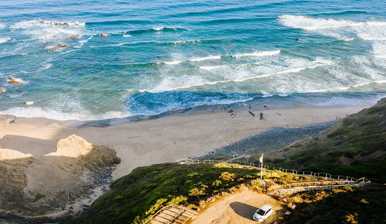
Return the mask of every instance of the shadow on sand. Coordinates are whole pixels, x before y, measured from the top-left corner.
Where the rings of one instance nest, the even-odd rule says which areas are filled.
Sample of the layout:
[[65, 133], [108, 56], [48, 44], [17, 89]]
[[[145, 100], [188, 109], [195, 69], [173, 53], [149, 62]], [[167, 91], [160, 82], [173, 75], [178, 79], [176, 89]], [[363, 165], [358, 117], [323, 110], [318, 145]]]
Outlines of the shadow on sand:
[[247, 219], [252, 220], [252, 217], [254, 213], [257, 209], [256, 207], [243, 203], [239, 202], [234, 202], [230, 204], [230, 206], [236, 214], [237, 214]]

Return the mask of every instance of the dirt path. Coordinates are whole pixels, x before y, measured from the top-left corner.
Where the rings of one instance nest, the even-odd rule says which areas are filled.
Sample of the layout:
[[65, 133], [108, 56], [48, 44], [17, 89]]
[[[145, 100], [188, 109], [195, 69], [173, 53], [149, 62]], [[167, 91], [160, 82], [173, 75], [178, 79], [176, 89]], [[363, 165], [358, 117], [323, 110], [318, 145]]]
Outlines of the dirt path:
[[[257, 224], [251, 218], [256, 209], [261, 206], [265, 204], [270, 204], [273, 208], [275, 212], [281, 208], [280, 203], [276, 200], [264, 194], [257, 193], [251, 190], [245, 188], [239, 192], [226, 197], [219, 201], [215, 203], [203, 212], [196, 217], [192, 222], [192, 224]], [[269, 224], [272, 218], [264, 222]]]

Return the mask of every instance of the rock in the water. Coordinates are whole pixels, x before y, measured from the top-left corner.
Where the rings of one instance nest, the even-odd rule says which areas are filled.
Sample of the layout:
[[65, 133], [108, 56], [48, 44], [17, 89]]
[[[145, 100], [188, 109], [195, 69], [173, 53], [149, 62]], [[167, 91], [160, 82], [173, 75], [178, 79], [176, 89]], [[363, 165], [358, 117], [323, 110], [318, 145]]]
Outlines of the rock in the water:
[[59, 43], [59, 44], [47, 46], [46, 49], [51, 51], [56, 52], [64, 50], [68, 48], [69, 46], [67, 44]]
[[21, 85], [25, 83], [25, 81], [23, 79], [14, 77], [15, 76], [11, 75], [7, 78], [7, 82], [10, 84], [15, 85]]
[[32, 155], [31, 154], [27, 154], [14, 150], [10, 149], [0, 148], [0, 161], [4, 160], [8, 160], [23, 159], [32, 157]]
[[110, 35], [109, 34], [105, 32], [101, 32], [103, 33], [100, 33], [100, 37], [105, 38], [106, 38]]
[[87, 155], [88, 154], [92, 151], [94, 146], [83, 138], [79, 136], [75, 135], [72, 135], [68, 137], [60, 140], [59, 140], [57, 144], [57, 150], [56, 152], [47, 154], [47, 156], [62, 156], [76, 158]]

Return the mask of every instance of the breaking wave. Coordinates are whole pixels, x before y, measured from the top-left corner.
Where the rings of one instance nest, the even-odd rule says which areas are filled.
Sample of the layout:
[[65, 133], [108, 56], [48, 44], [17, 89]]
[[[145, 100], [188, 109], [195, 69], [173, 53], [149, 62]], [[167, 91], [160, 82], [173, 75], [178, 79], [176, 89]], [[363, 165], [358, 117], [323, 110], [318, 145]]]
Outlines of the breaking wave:
[[0, 37], [0, 44], [6, 43], [12, 39], [8, 37]]
[[271, 51], [257, 51], [249, 53], [241, 53], [233, 55], [231, 56], [236, 58], [249, 57], [267, 57], [272, 56], [279, 55], [281, 51], [279, 50], [275, 50]]
[[127, 34], [138, 34], [149, 33], [166, 32], [172, 32], [187, 31], [188, 29], [182, 27], [166, 26], [157, 26], [147, 29], [142, 29], [127, 31], [126, 35]]
[[198, 62], [214, 60], [220, 60], [222, 56], [220, 55], [207, 55], [209, 56], [199, 57], [195, 57], [179, 60], [174, 60], [159, 62], [157, 63], [160, 64], [175, 65], [180, 64], [186, 62]]
[[201, 42], [201, 40], [179, 40], [172, 42], [176, 45], [180, 45], [191, 44], [196, 44]]
[[18, 22], [11, 26], [11, 30], [22, 30], [24, 34], [29, 36], [34, 39], [38, 40], [42, 42], [54, 42], [59, 41], [80, 39], [84, 35], [85, 27], [85, 23], [76, 21], [74, 22], [68, 22], [52, 20], [29, 20], [25, 21]]
[[321, 35], [332, 37], [340, 40], [347, 41], [351, 41], [358, 38], [359, 39], [371, 42], [373, 47], [373, 53], [375, 57], [386, 58], [386, 21], [365, 21], [363, 22], [347, 20], [341, 20], [321, 18], [316, 18], [305, 16], [283, 15], [279, 17], [280, 23], [286, 26], [293, 28], [301, 29], [309, 32], [313, 32], [317, 33]]
[[198, 76], [184, 75], [176, 77], [172, 76], [167, 76], [154, 88], [138, 90], [141, 92], [159, 92], [181, 90], [206, 86], [211, 86], [220, 84], [244, 82], [246, 81], [270, 77], [280, 75], [300, 72], [307, 69], [314, 69], [321, 66], [333, 65], [333, 62], [329, 60], [319, 58], [313, 61], [308, 61], [288, 60], [288, 66], [272, 67], [266, 68], [266, 73], [259, 73], [258, 71], [265, 69], [259, 66], [251, 68], [253, 69], [243, 67], [245, 66], [249, 67], [249, 64], [241, 65], [237, 65], [234, 67], [228, 65], [210, 66], [202, 66], [199, 68], [215, 72], [214, 70], [219, 70], [217, 74], [223, 74], [223, 75], [221, 80], [212, 80], [211, 77], [206, 78], [202, 76]]
[[279, 50], [275, 50], [271, 51], [256, 51], [248, 53], [239, 53], [231, 55], [211, 55], [200, 57], [195, 57], [183, 59], [178, 59], [167, 61], [158, 62], [158, 64], [177, 65], [186, 62], [200, 62], [207, 61], [220, 60], [225, 57], [229, 57], [239, 59], [245, 57], [250, 57], [248, 58], [255, 57], [255, 58], [262, 57], [268, 57], [272, 56], [279, 55], [281, 51]]

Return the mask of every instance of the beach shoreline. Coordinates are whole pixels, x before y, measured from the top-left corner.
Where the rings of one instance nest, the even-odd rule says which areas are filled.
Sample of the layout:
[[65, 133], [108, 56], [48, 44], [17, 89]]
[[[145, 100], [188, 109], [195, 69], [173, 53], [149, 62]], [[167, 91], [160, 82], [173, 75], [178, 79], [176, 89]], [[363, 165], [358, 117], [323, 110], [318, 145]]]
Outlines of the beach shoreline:
[[[369, 103], [352, 106], [311, 106], [307, 105], [292, 107], [272, 107], [265, 105], [244, 104], [232, 106], [220, 106], [199, 108], [143, 119], [132, 120], [128, 119], [118, 119], [107, 121], [60, 121], [41, 118], [23, 118], [6, 115], [0, 115], [0, 148], [8, 148], [38, 156], [54, 151], [58, 140], [73, 134], [79, 135], [94, 144], [107, 146], [115, 150], [121, 161], [113, 173], [113, 179], [117, 179], [129, 173], [137, 167], [166, 162], [174, 162], [180, 160], [204, 155], [216, 149], [234, 143], [250, 136], [258, 134], [273, 128], [283, 127], [288, 128], [298, 128], [313, 124], [334, 121], [372, 105]], [[263, 120], [259, 119], [262, 112]]]

